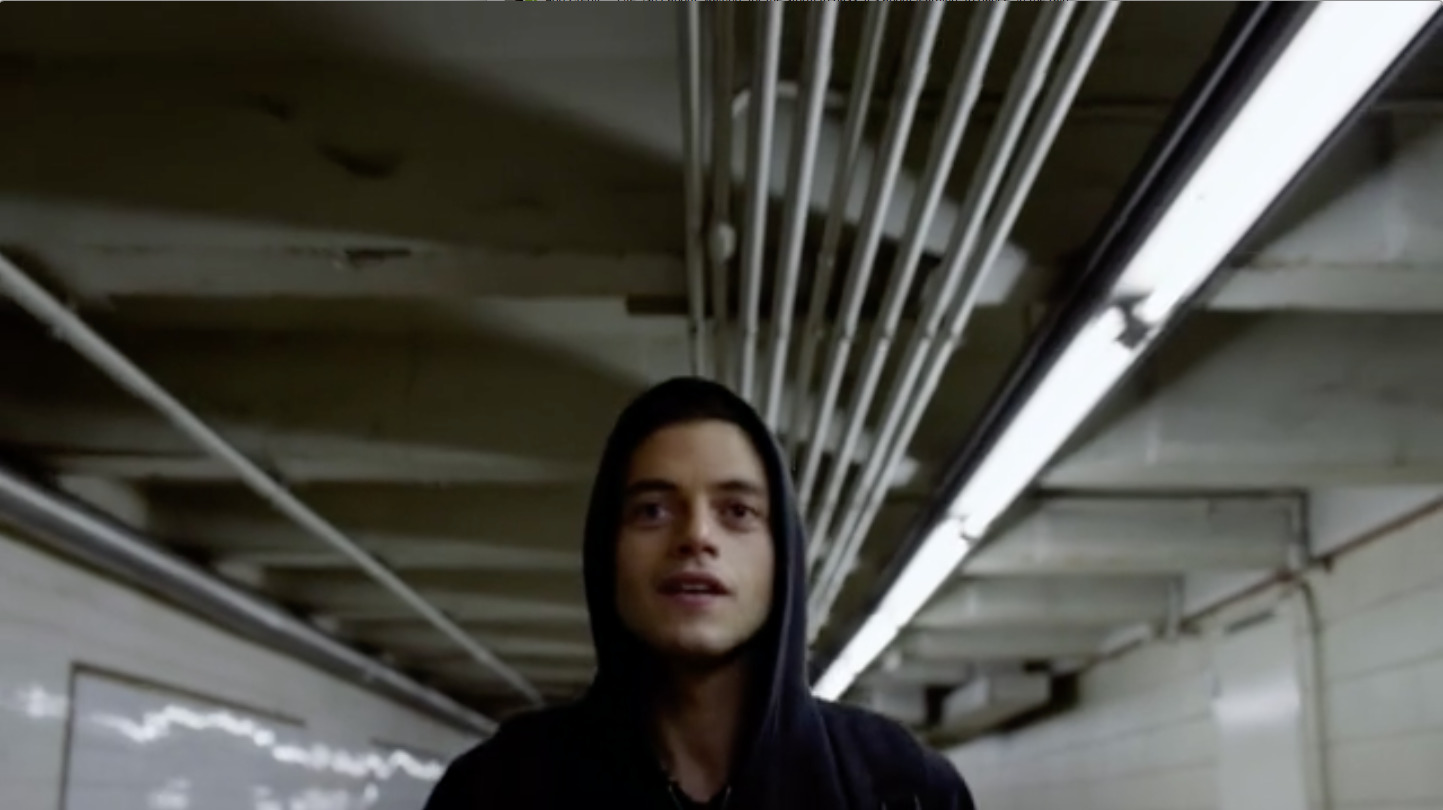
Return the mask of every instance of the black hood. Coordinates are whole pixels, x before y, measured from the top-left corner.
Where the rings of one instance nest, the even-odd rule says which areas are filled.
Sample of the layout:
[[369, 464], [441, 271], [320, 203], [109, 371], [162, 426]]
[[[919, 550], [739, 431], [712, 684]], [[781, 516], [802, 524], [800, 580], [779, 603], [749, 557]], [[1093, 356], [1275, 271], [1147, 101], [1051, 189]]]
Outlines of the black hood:
[[972, 810], [972, 803], [954, 769], [939, 756], [925, 751], [906, 730], [871, 713], [814, 699], [808, 689], [805, 670], [804, 536], [783, 456], [758, 414], [724, 387], [702, 379], [680, 378], [648, 390], [623, 411], [607, 443], [592, 494], [585, 530], [584, 569], [598, 671], [591, 688], [579, 703], [519, 715], [504, 721], [498, 734], [454, 763], [434, 793], [427, 810], [463, 810], [476, 807], [617, 807], [632, 810], [675, 810], [677, 804], [650, 737], [650, 713], [656, 669], [654, 655], [623, 626], [615, 600], [615, 553], [631, 456], [647, 437], [665, 426], [704, 419], [721, 419], [738, 425], [752, 440], [769, 480], [776, 565], [772, 607], [767, 621], [750, 643], [755, 684], [722, 804], [728, 810], [867, 809]]
[[784, 457], [769, 429], [752, 407], [721, 384], [698, 378], [675, 378], [647, 390], [622, 412], [606, 444], [592, 491], [585, 528], [584, 557], [585, 586], [597, 662], [597, 676], [587, 700], [623, 710], [628, 718], [644, 714], [651, 660], [649, 653], [622, 622], [617, 609], [615, 589], [615, 552], [630, 461], [637, 447], [654, 432], [673, 423], [715, 418], [736, 424], [749, 436], [763, 463], [770, 491], [771, 530], [775, 545], [775, 576], [770, 616], [753, 641], [752, 658], [757, 679], [752, 714], [743, 727], [750, 730], [733, 783], [739, 791], [760, 766], [768, 771], [782, 765], [788, 743], [812, 732], [819, 725], [806, 677], [806, 597], [804, 564], [805, 534]]

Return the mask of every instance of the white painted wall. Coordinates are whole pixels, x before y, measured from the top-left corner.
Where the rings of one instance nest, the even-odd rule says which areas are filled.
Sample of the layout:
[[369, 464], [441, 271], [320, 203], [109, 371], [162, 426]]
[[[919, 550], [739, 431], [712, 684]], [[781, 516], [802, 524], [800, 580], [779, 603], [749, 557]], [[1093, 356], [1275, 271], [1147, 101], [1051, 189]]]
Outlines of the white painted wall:
[[364, 750], [378, 740], [450, 757], [472, 742], [467, 736], [365, 690], [223, 632], [185, 614], [0, 534], [0, 806], [7, 810], [56, 810], [59, 806], [68, 705], [67, 696], [72, 666], [81, 664], [145, 679], [301, 720], [312, 738], [351, 750]]
[[[1305, 520], [1310, 553], [1316, 556], [1328, 555], [1358, 539], [1376, 532], [1386, 531], [1390, 524], [1403, 522], [1443, 501], [1443, 487], [1429, 485], [1395, 486], [1348, 486], [1314, 487], [1307, 492]], [[1271, 570], [1254, 569], [1250, 570], [1210, 570], [1189, 572], [1184, 579], [1184, 608], [1186, 616], [1204, 612], [1268, 581], [1274, 576]]]
[[1307, 497], [1311, 548], [1315, 554], [1326, 554], [1392, 522], [1401, 520], [1443, 499], [1443, 487], [1422, 485], [1385, 487], [1321, 487], [1310, 490]]
[[1212, 712], [1217, 644], [1224, 626], [1273, 605], [1298, 636], [1298, 667], [1310, 729], [1319, 718], [1327, 740], [1323, 791], [1308, 773], [1313, 808], [1415, 810], [1443, 806], [1443, 540], [1443, 510], [1427, 514], [1339, 558], [1332, 571], [1311, 575], [1321, 628], [1317, 667], [1323, 686], [1321, 702], [1312, 688], [1311, 643], [1299, 594], [1264, 593], [1216, 613], [1197, 635], [1146, 645], [1094, 668], [1082, 676], [1077, 706], [1056, 717], [1010, 734], [982, 738], [950, 752], [986, 810], [1146, 810], [1214, 810], [1219, 807], [1219, 736]]

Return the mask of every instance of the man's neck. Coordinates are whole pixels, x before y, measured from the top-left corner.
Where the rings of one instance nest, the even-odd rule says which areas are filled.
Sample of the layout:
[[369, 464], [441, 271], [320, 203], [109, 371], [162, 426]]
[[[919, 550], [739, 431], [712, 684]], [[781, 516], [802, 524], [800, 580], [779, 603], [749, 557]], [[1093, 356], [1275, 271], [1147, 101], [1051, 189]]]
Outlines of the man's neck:
[[729, 777], [747, 699], [748, 669], [744, 662], [738, 661], [721, 668], [703, 671], [674, 668], [665, 691], [656, 702], [654, 720], [659, 753], [670, 776], [688, 796], [699, 801], [706, 801], [722, 790]]

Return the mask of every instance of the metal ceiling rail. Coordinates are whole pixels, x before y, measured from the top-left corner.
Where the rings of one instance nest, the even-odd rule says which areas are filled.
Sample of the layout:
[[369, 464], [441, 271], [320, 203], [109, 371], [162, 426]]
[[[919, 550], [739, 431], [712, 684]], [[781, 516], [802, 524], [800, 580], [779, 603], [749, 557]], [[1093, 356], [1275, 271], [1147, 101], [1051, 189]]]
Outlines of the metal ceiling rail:
[[820, 136], [824, 101], [832, 67], [832, 53], [838, 7], [830, 2], [812, 5], [801, 94], [801, 120], [799, 125], [794, 115], [787, 193], [777, 265], [780, 273], [773, 307], [772, 336], [769, 372], [764, 382], [764, 419], [775, 429], [779, 426], [792, 323], [817, 149]]
[[725, 243], [725, 234], [733, 233], [730, 223], [732, 213], [733, 125], [732, 115], [722, 113], [723, 106], [731, 103], [735, 69], [735, 9], [732, 3], [704, 4], [711, 15], [710, 57], [711, 66], [709, 107], [713, 129], [710, 152], [711, 196], [709, 217], [706, 221], [705, 249], [711, 277], [712, 345], [712, 375], [717, 381], [728, 382], [734, 373], [733, 345], [727, 320], [730, 311], [729, 278], [730, 249]]
[[738, 390], [743, 399], [755, 402], [756, 357], [759, 328], [759, 315], [771, 170], [771, 156], [784, 5], [780, 3], [764, 3], [760, 11], [756, 26], [756, 50], [748, 138], [746, 193], [746, 226], [743, 234], [740, 319], [742, 334]]
[[[937, 208], [982, 87], [983, 79], [1008, 8], [1001, 3], [985, 5], [969, 27], [968, 35], [948, 88], [941, 122], [935, 132], [923, 174], [920, 192], [914, 194], [900, 251], [894, 263], [882, 307], [848, 413], [848, 420], [840, 446], [834, 454], [821, 501], [820, 514], [830, 516], [846, 479], [892, 343], [894, 339]], [[813, 564], [825, 547], [827, 537], [819, 535], [815, 537], [809, 559]]]
[[693, 374], [702, 375], [707, 364], [708, 353], [704, 322], [706, 297], [703, 244], [704, 204], [704, 151], [702, 143], [702, 105], [700, 5], [687, 3], [680, 6], [678, 15], [679, 37], [682, 133], [683, 137], [685, 213], [685, 259], [687, 279], [691, 360]]
[[813, 279], [806, 320], [801, 339], [797, 373], [793, 378], [793, 400], [786, 434], [788, 455], [795, 457], [802, 443], [802, 436], [809, 423], [807, 392], [813, 376], [816, 355], [826, 335], [826, 307], [834, 277], [838, 251], [846, 220], [846, 211], [861, 150], [865, 125], [871, 105], [870, 99], [878, 70], [890, 4], [886, 2], [868, 3], [860, 43], [860, 57], [854, 71], [841, 145], [834, 170], [830, 200]]
[[54, 335], [71, 346], [124, 389], [149, 405], [217, 460], [231, 467], [246, 486], [305, 530], [346, 556], [371, 578], [399, 598], [471, 656], [535, 704], [544, 702], [539, 691], [525, 678], [470, 635], [381, 562], [270, 476], [149, 376], [5, 256], [0, 256], [0, 286], [22, 307], [52, 330]]
[[[890, 431], [882, 431], [888, 438], [883, 452], [873, 454], [872, 468], [864, 473], [841, 523], [846, 534], [839, 537], [831, 567], [817, 591], [816, 616], [824, 621], [855, 559], [886, 494], [885, 482], [902, 458], [974, 308], [982, 281], [1004, 244], [1119, 7], [1116, 0], [1086, 5], [1058, 70], [1030, 125], [1018, 158], [999, 197], [998, 204], [987, 220], [980, 248], [949, 253], [948, 279], [951, 288], [938, 296], [945, 301], [948, 319], [940, 340], [916, 341], [910, 348], [914, 349], [899, 383], [916, 382], [917, 372], [926, 369], [919, 388], [895, 387], [889, 410]], [[954, 306], [950, 300], [960, 286], [963, 297]], [[1047, 49], [1049, 58], [1056, 44]]]
[[924, 3], [917, 6], [907, 40], [904, 73], [896, 88], [888, 123], [878, 158], [873, 164], [858, 234], [852, 249], [841, 310], [837, 319], [819, 396], [813, 406], [809, 441], [798, 484], [798, 493], [802, 510], [807, 509], [819, 473], [823, 452], [826, 448], [836, 399], [844, 376], [882, 235], [883, 228], [914, 121], [916, 109], [931, 63], [931, 58], [945, 3]]
[[174, 602], [233, 631], [371, 687], [459, 727], [490, 735], [496, 722], [461, 705], [446, 696], [362, 654], [279, 608], [247, 593], [160, 549], [157, 545], [115, 521], [0, 466], [0, 517], [46, 544], [139, 586], [158, 591]]

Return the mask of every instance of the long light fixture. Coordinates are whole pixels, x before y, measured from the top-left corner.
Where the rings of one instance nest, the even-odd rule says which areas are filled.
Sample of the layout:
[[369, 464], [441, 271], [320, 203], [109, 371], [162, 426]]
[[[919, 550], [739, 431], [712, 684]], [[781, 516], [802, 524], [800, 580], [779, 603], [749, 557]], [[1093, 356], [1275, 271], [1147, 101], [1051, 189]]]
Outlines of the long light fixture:
[[1173, 318], [1436, 14], [1441, 5], [1431, 0], [1389, 0], [1385, 2], [1322, 2], [1311, 12], [1122, 271], [1108, 304], [1077, 332], [953, 500], [943, 520], [932, 529], [879, 604], [813, 688], [819, 697], [836, 700], [884, 650], [963, 561], [971, 546], [1019, 496], [1073, 432], [1145, 352], [1164, 325]]
[[883, 600], [843, 651], [832, 663], [814, 687], [815, 694], [826, 699], [833, 700], [840, 696], [855, 680], [891, 643], [926, 601], [958, 565], [970, 550], [971, 542], [963, 533], [961, 521], [949, 517], [938, 523]]
[[1212, 149], [1131, 262], [1119, 285], [1119, 294], [1147, 293], [1136, 314], [1147, 321], [1162, 322], [1202, 283], [1414, 39], [1440, 7], [1440, 3], [1415, 0], [1358, 3], [1334, 1], [1320, 3]]
[[1127, 320], [1120, 309], [1113, 307], [1083, 328], [1071, 341], [1031, 396], [1026, 400], [1010, 424], [946, 510], [960, 521], [964, 535], [982, 538], [995, 520], [1013, 503], [1055, 453], [1134, 362], [1142, 345], [1126, 341]]

